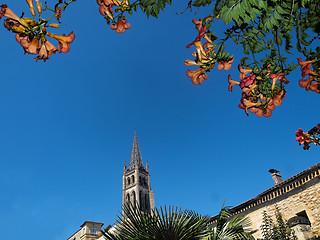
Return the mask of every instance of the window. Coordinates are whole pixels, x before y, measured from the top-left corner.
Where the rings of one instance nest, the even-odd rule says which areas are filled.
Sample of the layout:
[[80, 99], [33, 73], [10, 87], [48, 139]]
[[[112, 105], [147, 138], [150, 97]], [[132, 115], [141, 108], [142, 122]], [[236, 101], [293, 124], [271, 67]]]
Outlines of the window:
[[145, 195], [145, 210], [148, 211], [149, 211], [148, 202], [148, 198], [146, 192]]
[[134, 190], [132, 193], [133, 198], [133, 202], [134, 206], [135, 207], [137, 203], [136, 202], [136, 195]]
[[134, 175], [132, 175], [132, 183], [136, 182], [135, 181]]
[[306, 212], [307, 211], [303, 211], [298, 213], [295, 215], [302, 217], [303, 217], [309, 221], [310, 223], [310, 221]]
[[96, 234], [96, 227], [94, 226], [92, 226], [90, 230], [91, 234]]
[[142, 194], [143, 196], [141, 189], [139, 193], [139, 198], [140, 210], [144, 211], [142, 210], [144, 210], [143, 208], [144, 206], [143, 202], [143, 198]]

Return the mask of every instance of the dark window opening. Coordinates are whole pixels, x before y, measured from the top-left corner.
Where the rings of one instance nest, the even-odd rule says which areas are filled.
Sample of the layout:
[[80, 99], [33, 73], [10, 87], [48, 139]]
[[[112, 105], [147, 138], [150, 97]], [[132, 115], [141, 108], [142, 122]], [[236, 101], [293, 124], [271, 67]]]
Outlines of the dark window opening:
[[310, 221], [307, 214], [305, 210], [303, 211], [298, 213], [295, 215], [306, 218], [309, 222], [310, 222]]

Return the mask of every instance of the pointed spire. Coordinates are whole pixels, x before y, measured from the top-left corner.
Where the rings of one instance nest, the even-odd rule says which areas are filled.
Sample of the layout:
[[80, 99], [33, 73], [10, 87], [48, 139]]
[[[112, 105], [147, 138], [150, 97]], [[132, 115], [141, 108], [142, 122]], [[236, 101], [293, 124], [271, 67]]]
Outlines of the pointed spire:
[[136, 166], [143, 166], [142, 160], [139, 147], [137, 138], [136, 134], [136, 130], [134, 133], [134, 136], [132, 150], [130, 160], [129, 166], [131, 167]]

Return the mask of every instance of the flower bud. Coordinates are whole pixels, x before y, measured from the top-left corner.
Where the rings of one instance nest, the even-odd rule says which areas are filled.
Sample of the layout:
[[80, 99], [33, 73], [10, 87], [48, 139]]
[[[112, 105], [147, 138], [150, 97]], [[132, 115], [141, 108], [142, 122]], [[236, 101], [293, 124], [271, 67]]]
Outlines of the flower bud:
[[39, 0], [34, 0], [36, 1], [37, 11], [40, 13], [42, 13], [42, 3], [39, 2]]
[[26, 1], [29, 6], [29, 7], [31, 14], [35, 17], [36, 16], [35, 9], [33, 4], [33, 0], [26, 0]]
[[47, 26], [54, 28], [59, 28], [59, 24], [56, 23], [52, 23]]
[[54, 38], [55, 34], [51, 33], [52, 32], [47, 32], [47, 34], [49, 37]]
[[29, 8], [32, 15], [33, 16], [35, 17], [36, 15], [35, 8], [33, 7], [31, 7]]

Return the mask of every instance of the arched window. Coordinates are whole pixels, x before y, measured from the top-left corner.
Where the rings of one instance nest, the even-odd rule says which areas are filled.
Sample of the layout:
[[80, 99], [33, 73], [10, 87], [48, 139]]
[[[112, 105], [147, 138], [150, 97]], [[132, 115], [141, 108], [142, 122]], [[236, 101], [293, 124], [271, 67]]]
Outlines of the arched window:
[[143, 207], [144, 206], [143, 201], [143, 195], [141, 190], [139, 193], [139, 198], [140, 210], [144, 211], [142, 210], [144, 210]]
[[130, 203], [130, 195], [131, 194], [127, 193], [127, 203]]
[[145, 210], [148, 211], [149, 211], [148, 197], [146, 193], [145, 195]]
[[130, 185], [130, 177], [128, 177], [127, 180], [127, 184]]
[[132, 175], [132, 183], [136, 182], [135, 181], [134, 175]]
[[139, 184], [142, 185], [142, 181], [141, 183], [142, 179], [141, 181], [141, 176], [139, 176]]
[[132, 193], [134, 208], [136, 205], [136, 195], [134, 190]]

